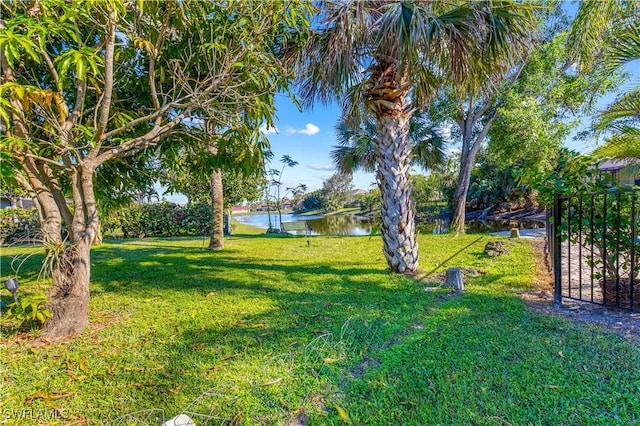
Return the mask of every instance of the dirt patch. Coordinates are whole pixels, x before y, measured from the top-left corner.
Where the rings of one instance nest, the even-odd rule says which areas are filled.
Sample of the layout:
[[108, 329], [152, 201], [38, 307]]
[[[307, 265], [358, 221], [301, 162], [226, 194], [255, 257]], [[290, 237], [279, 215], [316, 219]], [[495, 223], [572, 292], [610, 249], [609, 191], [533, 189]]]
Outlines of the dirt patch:
[[377, 358], [365, 358], [359, 365], [351, 369], [350, 372], [353, 378], [359, 379], [363, 377], [367, 369], [375, 369], [380, 367], [382, 362]]
[[640, 343], [640, 313], [604, 307], [604, 306], [565, 300], [561, 309], [554, 309], [553, 298], [554, 288], [552, 270], [548, 257], [544, 251], [544, 240], [536, 238], [532, 243], [536, 260], [535, 290], [521, 294], [526, 304], [533, 310], [541, 314], [558, 316], [567, 318], [573, 321], [598, 326], [616, 333], [636, 343]]

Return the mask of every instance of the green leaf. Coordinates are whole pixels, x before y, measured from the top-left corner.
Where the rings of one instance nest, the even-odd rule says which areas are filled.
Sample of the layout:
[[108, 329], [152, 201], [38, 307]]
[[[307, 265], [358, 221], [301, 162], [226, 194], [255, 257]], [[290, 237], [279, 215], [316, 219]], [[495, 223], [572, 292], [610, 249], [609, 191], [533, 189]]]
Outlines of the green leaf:
[[14, 63], [19, 57], [17, 50], [13, 44], [11, 43], [7, 43], [4, 47], [5, 52], [5, 57], [9, 66], [13, 68], [14, 67]]
[[72, 58], [71, 56], [65, 56], [64, 60], [60, 61], [60, 66], [58, 70], [60, 78], [63, 79], [65, 78], [68, 72], [68, 70], [71, 64]]
[[83, 58], [82, 60], [78, 60], [76, 63], [76, 77], [81, 80], [83, 80], [86, 72], [86, 65], [87, 65]]
[[34, 47], [36, 47], [34, 43], [27, 39], [26, 41], [23, 37], [17, 39], [18, 42], [27, 53], [30, 57], [31, 56], [33, 60], [39, 62], [39, 55], [35, 52]]
[[4, 122], [7, 127], [10, 125], [10, 117], [6, 108], [2, 106], [3, 102], [0, 102], [0, 117]]

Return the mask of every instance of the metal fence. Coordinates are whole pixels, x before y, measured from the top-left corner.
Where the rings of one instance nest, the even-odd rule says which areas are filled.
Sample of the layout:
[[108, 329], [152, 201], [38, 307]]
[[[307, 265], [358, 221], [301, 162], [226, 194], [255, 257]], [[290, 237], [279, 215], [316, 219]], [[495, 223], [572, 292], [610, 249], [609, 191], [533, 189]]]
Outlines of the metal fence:
[[633, 310], [640, 310], [640, 281], [637, 254], [640, 249], [640, 240], [638, 236], [638, 189], [624, 188], [605, 192], [574, 195], [555, 195], [553, 208], [548, 217], [548, 238], [551, 258], [553, 262], [555, 287], [555, 306], [561, 306], [563, 299], [568, 299]]

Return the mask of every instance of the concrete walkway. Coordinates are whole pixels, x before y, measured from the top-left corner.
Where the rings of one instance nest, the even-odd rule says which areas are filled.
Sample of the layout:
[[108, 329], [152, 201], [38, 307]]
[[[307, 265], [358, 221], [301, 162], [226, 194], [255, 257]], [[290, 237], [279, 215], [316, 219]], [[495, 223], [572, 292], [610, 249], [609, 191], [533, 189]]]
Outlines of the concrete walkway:
[[[544, 238], [546, 234], [546, 228], [541, 228], [537, 229], [519, 229], [520, 237], [525, 238]], [[496, 236], [500, 236], [509, 237], [510, 235], [510, 231], [502, 231], [490, 233], [490, 235]]]

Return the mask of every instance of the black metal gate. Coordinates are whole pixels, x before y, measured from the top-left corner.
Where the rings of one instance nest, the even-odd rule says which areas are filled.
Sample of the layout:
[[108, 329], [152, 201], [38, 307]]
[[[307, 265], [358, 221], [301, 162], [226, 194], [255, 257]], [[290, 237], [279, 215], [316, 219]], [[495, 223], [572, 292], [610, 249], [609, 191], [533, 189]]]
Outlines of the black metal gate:
[[636, 254], [640, 248], [640, 240], [638, 236], [638, 189], [624, 188], [605, 192], [573, 195], [555, 195], [553, 208], [549, 215], [548, 238], [554, 273], [556, 306], [561, 306], [563, 298], [633, 310], [640, 310], [640, 282], [638, 262]]

